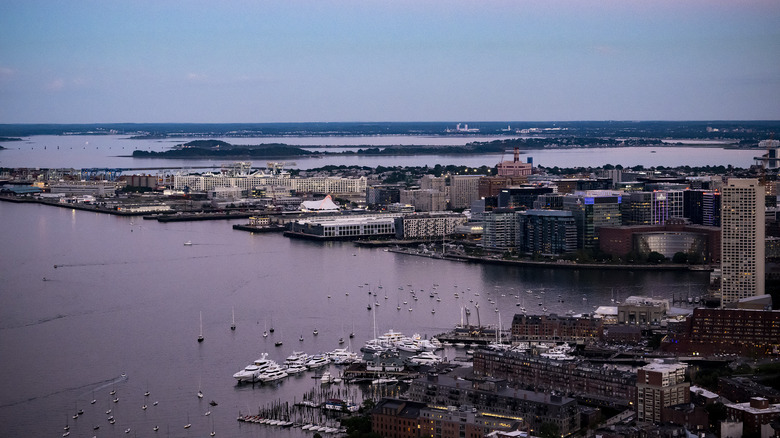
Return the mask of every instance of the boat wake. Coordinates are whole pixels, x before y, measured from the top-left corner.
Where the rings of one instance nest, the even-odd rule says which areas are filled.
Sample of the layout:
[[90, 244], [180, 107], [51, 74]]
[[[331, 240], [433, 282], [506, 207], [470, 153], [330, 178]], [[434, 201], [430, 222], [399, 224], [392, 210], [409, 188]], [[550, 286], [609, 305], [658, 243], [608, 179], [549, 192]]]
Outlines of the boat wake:
[[[106, 388], [128, 380], [128, 376], [124, 374], [119, 376], [111, 379], [91, 383], [75, 387], [66, 388], [53, 392], [33, 397], [0, 405], [0, 408], [10, 407], [32, 402], [69, 392], [86, 390], [80, 394], [79, 397], [83, 397], [89, 395], [92, 391]], [[93, 385], [98, 385], [97, 387], [93, 387]]]

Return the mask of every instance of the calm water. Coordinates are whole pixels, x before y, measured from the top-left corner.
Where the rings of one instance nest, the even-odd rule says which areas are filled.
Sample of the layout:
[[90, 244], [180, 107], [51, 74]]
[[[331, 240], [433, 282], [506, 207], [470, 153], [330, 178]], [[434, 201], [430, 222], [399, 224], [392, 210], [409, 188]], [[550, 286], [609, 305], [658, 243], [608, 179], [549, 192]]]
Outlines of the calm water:
[[[219, 436], [253, 437], [308, 436], [301, 429], [281, 430], [266, 426], [237, 423], [236, 415], [275, 401], [291, 403], [316, 385], [310, 373], [270, 386], [236, 386], [231, 375], [264, 352], [280, 362], [295, 349], [313, 353], [336, 349], [338, 339], [355, 329], [354, 349], [372, 336], [372, 312], [366, 310], [369, 289], [377, 292], [376, 322], [380, 333], [392, 328], [407, 333], [437, 334], [460, 322], [461, 307], [479, 303], [481, 323], [509, 325], [520, 295], [530, 313], [541, 313], [536, 299], [523, 292], [529, 289], [539, 293], [550, 312], [589, 311], [595, 305], [608, 305], [613, 292], [619, 300], [631, 295], [665, 296], [704, 292], [707, 273], [562, 271], [467, 264], [400, 255], [378, 249], [358, 248], [349, 243], [321, 243], [292, 240], [276, 234], [255, 235], [232, 230], [230, 222], [159, 223], [44, 206], [0, 203], [0, 235], [4, 250], [0, 251], [0, 364], [0, 436], [60, 436], [67, 419], [74, 436], [123, 436], [127, 427], [139, 436], [153, 436], [152, 427], [159, 424], [161, 436], [206, 436], [213, 424]], [[410, 300], [409, 288], [430, 291], [437, 283], [441, 303], [420, 292], [418, 302]], [[202, 311], [205, 343], [196, 343]], [[229, 330], [232, 308], [236, 314], [237, 331]], [[106, 420], [109, 407], [118, 422], [111, 427]], [[273, 325], [275, 334], [263, 339], [262, 330]], [[77, 421], [70, 418], [77, 408], [86, 411]], [[115, 389], [121, 401], [112, 404], [110, 390]], [[346, 395], [358, 397], [359, 389], [352, 385]], [[405, 299], [410, 303], [399, 312], [395, 307]], [[206, 395], [202, 401], [195, 396], [199, 386]], [[213, 399], [220, 404], [210, 409], [206, 402]], [[189, 420], [193, 428], [182, 429]], [[285, 344], [274, 348], [276, 339]]]
[[[97, 167], [128, 168], [218, 166], [226, 160], [208, 160], [136, 159], [128, 157], [134, 149], [160, 151], [192, 139], [130, 140], [122, 136], [33, 136], [21, 142], [9, 142], [1, 144], [8, 149], [0, 151], [0, 167], [19, 167], [68, 168]], [[534, 163], [548, 167], [601, 166], [608, 164], [627, 166], [703, 166], [732, 165], [736, 167], [746, 168], [755, 163], [753, 158], [763, 152], [756, 150], [738, 150], [713, 147], [709, 148], [667, 146], [669, 147], [645, 148], [576, 149], [524, 151], [521, 159], [525, 161], [528, 156], [533, 157]], [[295, 167], [305, 169], [328, 165], [393, 166], [422, 166], [434, 163], [461, 165], [476, 167], [484, 165], [492, 167], [501, 160], [502, 154], [487, 155], [400, 156], [396, 157], [356, 156], [330, 156], [322, 158], [297, 158]], [[486, 141], [501, 137], [435, 137], [413, 136], [376, 136], [372, 137], [325, 137], [227, 138], [222, 140], [238, 144], [253, 144], [277, 142], [310, 146], [323, 145], [370, 145], [381, 146], [394, 144], [459, 145], [478, 140]], [[255, 166], [265, 166], [265, 160], [257, 160]], [[511, 157], [510, 152], [504, 155], [505, 160]]]

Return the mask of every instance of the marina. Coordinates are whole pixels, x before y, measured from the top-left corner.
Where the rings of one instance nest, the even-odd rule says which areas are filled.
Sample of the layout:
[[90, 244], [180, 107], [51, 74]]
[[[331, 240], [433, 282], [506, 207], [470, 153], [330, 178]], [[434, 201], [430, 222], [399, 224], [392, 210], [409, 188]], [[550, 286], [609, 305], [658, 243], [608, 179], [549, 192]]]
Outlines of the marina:
[[[231, 229], [243, 220], [162, 223], [35, 204], [0, 203], [0, 221], [11, 230], [10, 243], [19, 249], [13, 259], [0, 263], [5, 297], [16, 304], [0, 309], [0, 343], [8, 354], [0, 382], [9, 390], [0, 395], [0, 417], [10, 436], [62, 434], [66, 417], [72, 436], [94, 435], [96, 425], [103, 436], [124, 435], [124, 431], [185, 431], [208, 433], [214, 428], [221, 436], [310, 436], [301, 428], [272, 428], [236, 421], [239, 412], [254, 415], [274, 401], [293, 404], [316, 385], [311, 371], [302, 371], [268, 383], [238, 385], [233, 374], [264, 353], [281, 365], [293, 350], [315, 355], [343, 347], [356, 352], [368, 340], [401, 328], [409, 336], [417, 332], [424, 339], [450, 330], [469, 314], [469, 324], [497, 327], [500, 318], [509, 322], [524, 297], [530, 315], [543, 311], [525, 291], [546, 291], [544, 305], [550, 313], [586, 312], [614, 296], [704, 296], [709, 273], [688, 271], [596, 271], [551, 269], [463, 263], [394, 253], [344, 242], [316, 242], [288, 239], [276, 233], [251, 234]], [[369, 393], [398, 390], [398, 384], [370, 384], [382, 376], [354, 374]], [[331, 374], [349, 376], [344, 366], [329, 365]], [[466, 352], [454, 347], [443, 356], [462, 357]], [[195, 342], [201, 332], [199, 315], [202, 311], [202, 342]], [[63, 366], [50, 367], [52, 356]], [[107, 248], [105, 236], [111, 236], [111, 246]]]

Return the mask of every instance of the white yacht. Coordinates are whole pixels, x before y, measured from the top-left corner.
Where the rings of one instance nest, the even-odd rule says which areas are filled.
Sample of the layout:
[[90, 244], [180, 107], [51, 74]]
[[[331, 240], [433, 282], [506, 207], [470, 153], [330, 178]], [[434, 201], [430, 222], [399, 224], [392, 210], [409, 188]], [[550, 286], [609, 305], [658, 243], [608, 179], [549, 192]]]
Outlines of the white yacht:
[[309, 356], [305, 352], [299, 351], [294, 351], [291, 355], [286, 358], [285, 363], [287, 365], [294, 365], [300, 364], [304, 365], [309, 360]]
[[330, 361], [326, 355], [320, 355], [316, 355], [311, 357], [305, 364], [308, 369], [320, 367], [326, 365], [330, 363]]
[[281, 379], [287, 377], [288, 373], [277, 364], [272, 362], [272, 365], [267, 368], [265, 372], [261, 373], [258, 377], [259, 380], [265, 383]]
[[414, 356], [409, 357], [408, 361], [415, 365], [430, 365], [437, 364], [442, 362], [442, 358], [432, 352], [428, 351], [424, 351]]
[[358, 354], [348, 351], [346, 348], [336, 349], [327, 354], [332, 361], [335, 365], [350, 364], [356, 362], [360, 360], [360, 356]]
[[287, 375], [297, 374], [303, 372], [307, 370], [306, 366], [301, 364], [287, 364], [285, 368], [283, 369], [289, 374]]
[[247, 365], [244, 369], [234, 374], [233, 377], [240, 382], [252, 382], [257, 381], [259, 375], [267, 370], [272, 363], [273, 362], [267, 359], [267, 355], [265, 352], [260, 358], [256, 360], [251, 364]]

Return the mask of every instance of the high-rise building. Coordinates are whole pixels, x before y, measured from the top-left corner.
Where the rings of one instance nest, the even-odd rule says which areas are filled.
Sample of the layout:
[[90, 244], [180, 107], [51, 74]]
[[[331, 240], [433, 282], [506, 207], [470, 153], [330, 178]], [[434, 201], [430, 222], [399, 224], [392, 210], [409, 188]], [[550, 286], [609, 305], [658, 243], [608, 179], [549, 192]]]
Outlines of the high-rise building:
[[479, 199], [479, 181], [482, 177], [478, 175], [454, 175], [450, 177], [450, 206], [454, 209], [468, 208], [471, 204], [472, 201]]
[[575, 220], [578, 237], [578, 248], [590, 249], [599, 248], [599, 228], [605, 226], [621, 226], [622, 219], [621, 208], [622, 198], [620, 194], [609, 191], [590, 191], [588, 192], [580, 192], [564, 197], [563, 204], [564, 210], [571, 211]]
[[757, 179], [741, 179], [731, 178], [723, 188], [721, 198], [721, 221], [722, 225], [721, 254], [721, 282], [722, 304], [738, 301], [740, 299], [764, 294], [765, 256], [765, 215], [764, 190]]
[[571, 211], [549, 210], [536, 210], [532, 209], [518, 214], [519, 219], [517, 245], [519, 251], [531, 254], [536, 254], [544, 256], [555, 256], [576, 251], [577, 245], [577, 230]]
[[686, 365], [677, 363], [653, 363], [638, 369], [637, 374], [637, 420], [642, 421], [659, 422], [663, 421], [661, 416], [663, 408], [674, 405], [690, 402], [690, 383], [684, 382]]
[[518, 223], [517, 212], [510, 209], [496, 209], [490, 212], [485, 212], [484, 219], [483, 237], [480, 245], [486, 249], [491, 250], [514, 250], [516, 246]]

